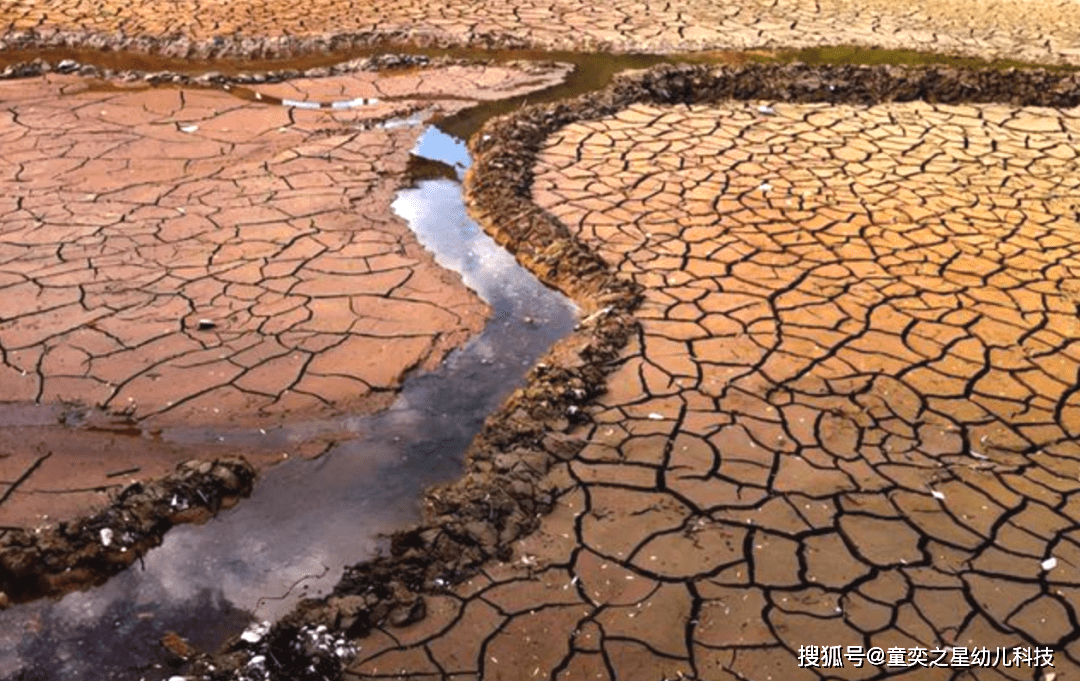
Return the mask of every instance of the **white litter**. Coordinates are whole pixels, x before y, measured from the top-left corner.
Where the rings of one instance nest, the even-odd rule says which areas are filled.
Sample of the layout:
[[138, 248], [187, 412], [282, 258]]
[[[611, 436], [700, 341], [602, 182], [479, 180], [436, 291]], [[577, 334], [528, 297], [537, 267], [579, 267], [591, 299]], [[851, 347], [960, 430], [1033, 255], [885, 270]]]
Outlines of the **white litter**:
[[241, 635], [242, 640], [249, 643], [257, 643], [269, 632], [270, 626], [269, 622], [256, 623], [249, 626]]
[[768, 191], [772, 189], [772, 187], [769, 183], [765, 182], [760, 185], [759, 189], [762, 191]]
[[182, 132], [189, 133], [193, 133], [199, 129], [197, 125], [190, 125], [186, 126], [181, 126], [180, 129]]
[[931, 490], [931, 495], [936, 499], [943, 501], [945, 500], [945, 495], [941, 492], [935, 490]]
[[648, 418], [651, 420], [663, 420], [664, 416], [658, 413], [654, 412], [648, 414]]
[[104, 528], [100, 530], [100, 540], [103, 546], [107, 547], [111, 545], [113, 538], [113, 531], [109, 528]]
[[321, 104], [317, 102], [300, 101], [288, 99], [282, 99], [282, 105], [302, 109], [321, 109]]
[[974, 450], [970, 450], [970, 453], [974, 458], [982, 460], [988, 460], [989, 457], [979, 452]]
[[766, 105], [762, 105], [758, 107], [759, 113], [766, 115], [777, 115], [773, 107]]
[[1041, 562], [1041, 566], [1044, 571], [1049, 571], [1056, 567], [1057, 561], [1055, 557], [1051, 557]]

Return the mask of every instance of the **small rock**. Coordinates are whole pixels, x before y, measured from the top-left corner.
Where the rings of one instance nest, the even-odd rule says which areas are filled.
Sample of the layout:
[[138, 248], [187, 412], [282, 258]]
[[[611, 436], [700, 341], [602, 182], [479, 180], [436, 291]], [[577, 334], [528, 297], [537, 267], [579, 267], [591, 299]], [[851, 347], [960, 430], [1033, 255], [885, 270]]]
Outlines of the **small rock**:
[[422, 598], [418, 598], [411, 603], [399, 605], [392, 610], [388, 618], [389, 622], [396, 627], [404, 627], [423, 619], [426, 613], [426, 607]]
[[185, 660], [192, 657], [196, 654], [196, 650], [184, 639], [180, 635], [173, 631], [167, 631], [160, 640], [160, 644], [173, 655], [181, 660]]
[[108, 547], [111, 545], [113, 538], [113, 530], [109, 528], [104, 528], [100, 530], [100, 539], [101, 543], [104, 547]]
[[1057, 561], [1055, 557], [1050, 557], [1045, 560], [1041, 562], [1041, 566], [1044, 571], [1049, 571], [1055, 568], [1057, 564]]
[[216, 328], [216, 324], [213, 320], [207, 319], [199, 319], [197, 322], [196, 328], [201, 331], [210, 330]]

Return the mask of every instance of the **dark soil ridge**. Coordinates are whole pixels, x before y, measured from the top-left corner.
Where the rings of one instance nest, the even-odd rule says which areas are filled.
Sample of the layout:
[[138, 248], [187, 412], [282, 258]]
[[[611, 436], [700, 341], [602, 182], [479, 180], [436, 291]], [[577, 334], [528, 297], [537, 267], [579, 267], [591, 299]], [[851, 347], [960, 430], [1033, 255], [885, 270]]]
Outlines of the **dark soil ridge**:
[[84, 62], [72, 58], [52, 59], [40, 57], [14, 63], [0, 69], [0, 80], [35, 77], [52, 73], [63, 74], [74, 74], [85, 77], [124, 82], [141, 82], [152, 85], [167, 83], [192, 86], [245, 85], [280, 82], [300, 78], [315, 78], [367, 71], [388, 71], [421, 67], [435, 67], [475, 62], [445, 57], [430, 57], [423, 55], [386, 53], [369, 57], [360, 57], [330, 65], [305, 68], [256, 68], [230, 73], [213, 70], [212, 65], [195, 64], [190, 72], [165, 69], [150, 70], [138, 69], [117, 69]]
[[416, 49], [449, 49], [466, 46], [478, 49], [542, 49], [543, 45], [506, 32], [473, 32], [465, 39], [435, 30], [421, 32], [410, 29], [385, 30], [381, 29], [357, 32], [329, 32], [319, 35], [248, 36], [241, 33], [226, 34], [200, 40], [180, 32], [161, 35], [128, 35], [118, 32], [39, 28], [0, 34], [0, 51], [26, 52], [48, 50], [66, 50], [82, 54], [95, 52], [139, 55], [166, 60], [235, 60], [240, 61], [285, 59], [316, 55], [339, 54], [364, 50], [392, 51], [393, 47], [407, 45]]
[[636, 103], [670, 105], [745, 100], [863, 104], [919, 100], [944, 103], [979, 102], [1069, 108], [1080, 105], [1080, 75], [1029, 69], [974, 70], [945, 67], [762, 65], [732, 66], [663, 66], [617, 79], [610, 87], [569, 101], [531, 106], [488, 122], [469, 143], [475, 159], [466, 181], [467, 204], [482, 227], [545, 283], [563, 291], [590, 315], [571, 336], [559, 342], [528, 375], [526, 387], [515, 392], [499, 411], [490, 417], [466, 454], [467, 475], [459, 481], [428, 490], [424, 518], [416, 528], [393, 535], [390, 554], [352, 566], [328, 598], [305, 600], [255, 645], [236, 640], [213, 660], [216, 670], [200, 665], [206, 679], [247, 679], [243, 664], [257, 654], [271, 661], [265, 668], [273, 679], [341, 679], [343, 662], [327, 651], [304, 643], [304, 634], [320, 624], [349, 638], [361, 637], [379, 625], [405, 626], [425, 617], [424, 594], [440, 594], [478, 572], [487, 561], [512, 559], [512, 543], [537, 529], [542, 515], [552, 510], [558, 490], [544, 475], [556, 462], [573, 459], [585, 442], [568, 434], [572, 426], [588, 422], [588, 403], [604, 391], [604, 380], [637, 328], [633, 313], [641, 298], [638, 288], [615, 275], [596, 254], [572, 235], [567, 227], [530, 200], [535, 158], [547, 137], [570, 123], [610, 116]]
[[0, 534], [0, 608], [46, 596], [59, 596], [71, 591], [103, 583], [160, 544], [166, 531], [177, 523], [204, 522], [221, 510], [232, 506], [252, 492], [255, 471], [247, 461], [238, 457], [211, 461], [195, 460], [180, 464], [174, 473], [154, 481], [133, 483], [119, 492], [108, 507], [93, 515], [36, 529], [9, 529]]

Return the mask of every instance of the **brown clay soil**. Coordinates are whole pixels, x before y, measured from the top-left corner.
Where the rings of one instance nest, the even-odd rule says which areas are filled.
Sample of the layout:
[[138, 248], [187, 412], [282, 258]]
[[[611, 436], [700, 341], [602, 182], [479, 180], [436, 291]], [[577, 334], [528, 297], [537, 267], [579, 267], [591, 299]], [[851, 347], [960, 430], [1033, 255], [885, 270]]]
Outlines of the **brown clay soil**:
[[[558, 82], [564, 67], [444, 66], [379, 73], [359, 63], [330, 75], [258, 86], [264, 96], [323, 102], [370, 97], [374, 102], [354, 109], [305, 110], [240, 99], [224, 89], [194, 86], [150, 87], [60, 75], [0, 82], [2, 157], [0, 175], [0, 420], [0, 543], [0, 589], [19, 599], [38, 593], [21, 581], [26, 568], [22, 557], [41, 537], [72, 532], [58, 524], [103, 510], [130, 483], [160, 478], [188, 459], [245, 456], [245, 476], [288, 457], [320, 455], [338, 435], [316, 431], [277, 447], [228, 444], [230, 428], [269, 428], [375, 410], [389, 403], [407, 371], [435, 366], [452, 349], [482, 328], [488, 309], [456, 276], [438, 267], [390, 206], [419, 131], [416, 126], [379, 127], [380, 121], [418, 111], [450, 113], [478, 100], [510, 96]], [[208, 444], [183, 445], [159, 435], [176, 426], [222, 435]], [[70, 567], [62, 561], [45, 571]]]
[[45, 44], [153, 50], [174, 55], [269, 55], [376, 44], [385, 41], [453, 45], [666, 52], [719, 48], [734, 49], [782, 48], [853, 44], [898, 49], [919, 49], [968, 55], [1058, 63], [1080, 63], [1080, 16], [1071, 0], [919, 0], [901, 3], [879, 0], [742, 0], [733, 3], [704, 0], [642, 0], [624, 3], [600, 3], [583, 0], [517, 0], [509, 4], [464, 0], [433, 3], [410, 0], [385, 0], [376, 3], [335, 0], [239, 0], [228, 2], [146, 0], [135, 7], [112, 0], [13, 0], [0, 7], [0, 21], [9, 49]]
[[[579, 330], [532, 371], [529, 384], [492, 417], [470, 451], [468, 476], [429, 495], [424, 525], [394, 538], [392, 555], [351, 568], [331, 599], [307, 602], [255, 645], [237, 638], [206, 676], [231, 679], [258, 654], [278, 678], [629, 679], [1062, 679], [1080, 678], [1080, 509], [1077, 504], [1080, 421], [1078, 149], [1080, 84], [1075, 76], [946, 70], [750, 68], [658, 70], [568, 104], [529, 108], [492, 124], [475, 140], [469, 199], [486, 227], [543, 279], [569, 292], [589, 314]], [[19, 2], [4, 6], [8, 47], [119, 46], [177, 54], [257, 56], [383, 41], [630, 50], [790, 47], [843, 43], [1066, 63], [1078, 61], [1076, 11], [1061, 3], [698, 2], [626, 4], [230, 4], [207, 11], [196, 3], [145, 3], [138, 14], [100, 4]], [[797, 650], [806, 645], [939, 649], [954, 664], [956, 647], [988, 649], [987, 666], [802, 668]], [[166, 123], [167, 138], [244, 146], [206, 104], [197, 119], [167, 120], [176, 107], [143, 111]], [[357, 638], [358, 654], [343, 671], [307, 635], [317, 623]], [[368, 173], [375, 158], [401, 173], [405, 159], [381, 139], [337, 160]], [[1055, 669], [990, 665], [999, 649], [1052, 647]], [[151, 390], [134, 406], [167, 421], [172, 405]], [[339, 149], [317, 135], [302, 142], [333, 158]], [[369, 176], [369, 191], [389, 191], [393, 183]], [[75, 115], [61, 104], [49, 119]]]
[[[967, 74], [950, 70], [747, 68], [658, 70], [569, 104], [534, 107], [488, 126], [477, 141], [469, 195], [486, 224], [541, 275], [562, 283], [590, 306], [613, 305], [536, 369], [533, 384], [491, 422], [472, 451], [473, 477], [432, 495], [428, 529], [398, 537], [393, 558], [355, 568], [328, 603], [312, 603], [277, 629], [286, 642], [301, 622], [323, 621], [370, 633], [344, 678], [579, 679], [1076, 678], [1080, 671], [1076, 618], [1080, 579], [1076, 462], [1080, 432], [1076, 164], [1080, 115], [1077, 79], [1024, 74]], [[809, 645], [898, 649], [924, 649], [945, 666], [817, 668], [799, 665], [798, 649]], [[634, 337], [615, 362], [597, 361], [597, 349], [618, 341], [619, 312], [636, 299], [627, 279], [643, 292]], [[1004, 650], [1052, 648], [1054, 670], [992, 664]], [[520, 521], [553, 493], [556, 498], [534, 532]], [[601, 386], [575, 362], [585, 356], [586, 366], [617, 365]], [[515, 486], [536, 479], [543, 493], [515, 500]], [[948, 102], [879, 102], [883, 93]], [[573, 398], [599, 389], [605, 393], [581, 410]], [[978, 665], [963, 667], [957, 649], [976, 650]], [[560, 397], [549, 380], [554, 373], [569, 387]], [[462, 573], [474, 575], [450, 590], [443, 586]], [[500, 557], [475, 569], [476, 554]], [[429, 594], [420, 601], [401, 600], [411, 591]]]

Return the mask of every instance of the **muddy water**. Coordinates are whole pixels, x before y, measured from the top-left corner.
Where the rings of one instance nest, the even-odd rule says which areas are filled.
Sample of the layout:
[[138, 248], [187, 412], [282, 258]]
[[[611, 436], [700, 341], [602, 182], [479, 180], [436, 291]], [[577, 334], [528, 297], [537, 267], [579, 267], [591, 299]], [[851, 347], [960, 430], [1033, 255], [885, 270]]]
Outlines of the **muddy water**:
[[[443, 266], [456, 270], [490, 304], [493, 314], [483, 333], [451, 355], [437, 371], [409, 378], [393, 407], [381, 414], [307, 426], [365, 434], [338, 444], [320, 460], [287, 462], [267, 473], [249, 500], [200, 527], [186, 526], [170, 530], [162, 546], [103, 586], [56, 600], [32, 603], [0, 613], [0, 679], [161, 679], [172, 675], [159, 640], [168, 631], [176, 631], [196, 645], [211, 651], [252, 620], [273, 620], [286, 612], [301, 598], [327, 591], [339, 579], [342, 568], [377, 552], [382, 541], [379, 536], [416, 520], [423, 487], [461, 475], [462, 453], [486, 417], [503, 400], [541, 353], [576, 324], [576, 310], [566, 298], [542, 285], [466, 217], [458, 181], [421, 180], [416, 187], [401, 191], [394, 206]], [[460, 179], [470, 161], [463, 142], [429, 127], [414, 153], [448, 166]], [[199, 434], [176, 432], [171, 437], [198, 439]], [[251, 437], [238, 431], [216, 437]], [[289, 438], [287, 429], [270, 435]]]

